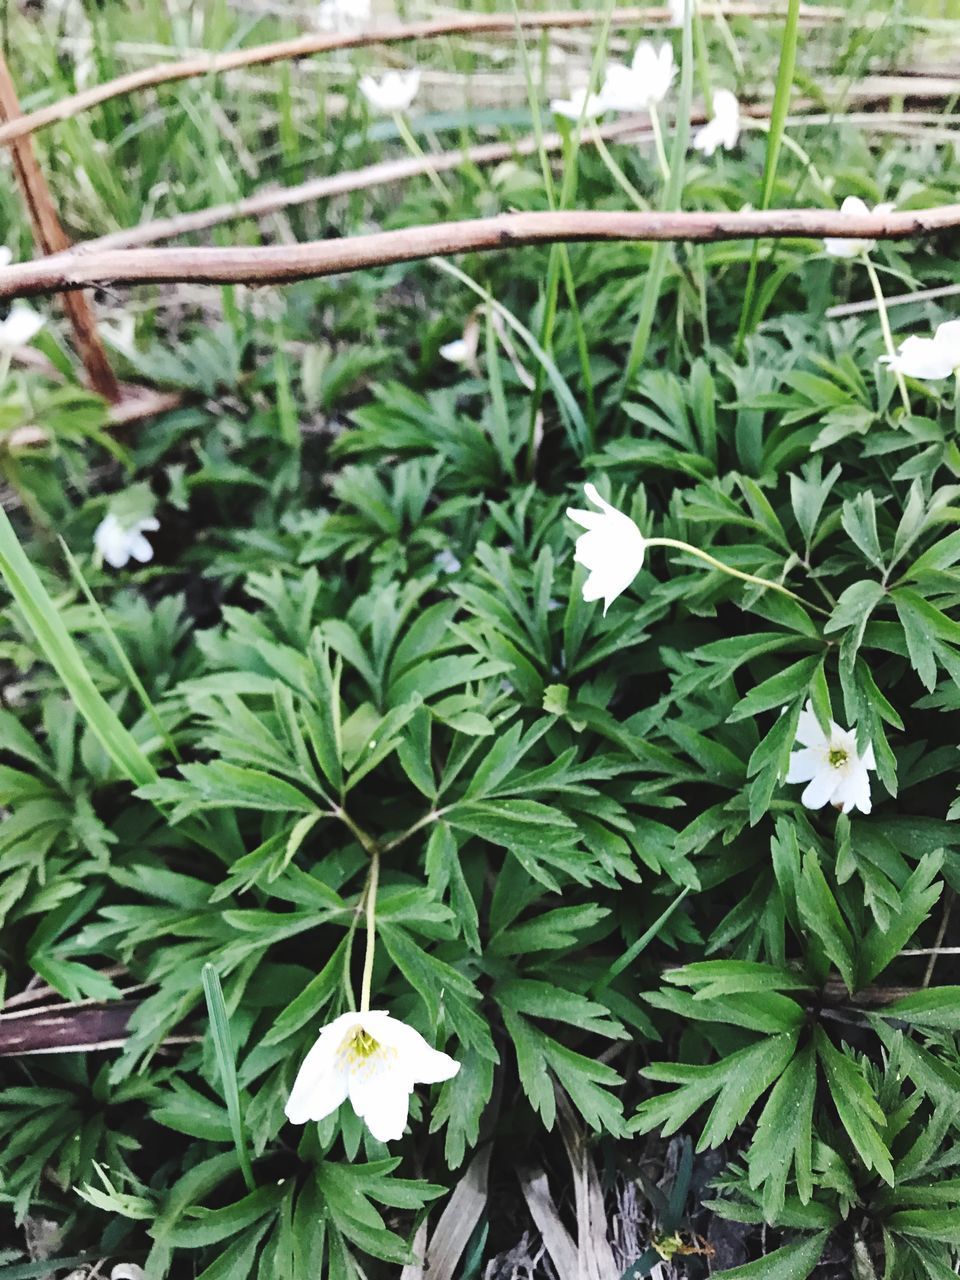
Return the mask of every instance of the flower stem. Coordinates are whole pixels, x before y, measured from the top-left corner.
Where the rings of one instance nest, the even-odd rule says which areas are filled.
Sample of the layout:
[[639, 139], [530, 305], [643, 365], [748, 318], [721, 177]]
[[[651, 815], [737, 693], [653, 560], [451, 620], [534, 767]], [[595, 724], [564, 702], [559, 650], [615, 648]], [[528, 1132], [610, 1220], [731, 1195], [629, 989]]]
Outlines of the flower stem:
[[879, 317], [885, 345], [896, 379], [901, 399], [907, 414], [911, 413], [910, 401], [903, 374], [896, 366], [896, 352], [887, 309], [880, 282], [874, 265], [868, 253], [863, 253], [863, 260], [867, 270], [877, 304]]
[[658, 163], [664, 182], [669, 184], [670, 176], [670, 169], [666, 154], [661, 126], [656, 105], [652, 102], [648, 109]]
[[663, 546], [686, 552], [700, 559], [714, 568], [739, 579], [761, 587], [772, 589], [797, 602], [804, 607], [824, 614], [828, 612], [806, 601], [801, 596], [780, 584], [771, 580], [741, 571], [717, 559], [708, 553], [692, 545], [682, 541], [663, 537], [654, 537], [644, 539], [646, 546]]
[[375, 847], [372, 852], [365, 893], [366, 931], [366, 947], [362, 979], [359, 1012], [369, 1012], [372, 978], [376, 945], [376, 903], [379, 873], [380, 851]]
[[649, 204], [629, 179], [611, 154], [598, 128], [594, 125], [591, 135], [591, 139], [597, 151], [612, 177], [638, 209], [642, 211], [649, 209]]
[[402, 113], [394, 112], [393, 118], [398, 131], [405, 144], [412, 155], [423, 162], [427, 176], [448, 207], [452, 201], [451, 195], [412, 132], [406, 119]]

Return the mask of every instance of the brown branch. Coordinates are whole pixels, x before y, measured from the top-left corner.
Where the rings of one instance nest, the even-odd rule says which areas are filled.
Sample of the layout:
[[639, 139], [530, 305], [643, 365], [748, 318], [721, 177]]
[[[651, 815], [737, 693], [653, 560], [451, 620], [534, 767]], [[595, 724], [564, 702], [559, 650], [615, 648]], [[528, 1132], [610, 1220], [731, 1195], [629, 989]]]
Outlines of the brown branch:
[[713, 242], [742, 239], [844, 237], [874, 239], [900, 239], [923, 236], [960, 225], [960, 204], [930, 209], [855, 216], [817, 209], [722, 212], [629, 212], [577, 210], [504, 214], [489, 218], [428, 225], [326, 241], [279, 246], [127, 249], [87, 252], [82, 247], [38, 261], [15, 264], [0, 270], [0, 298], [24, 297], [92, 286], [141, 283], [280, 283], [339, 274], [434, 256], [506, 249], [559, 242], [616, 241], [674, 241]]
[[[7, 144], [58, 121], [68, 119], [119, 96], [164, 84], [256, 65], [263, 65], [344, 49], [399, 43], [453, 35], [510, 34], [519, 26], [524, 31], [583, 28], [599, 25], [605, 15], [599, 11], [584, 10], [519, 14], [472, 15], [393, 26], [347, 35], [313, 35], [143, 68], [69, 96], [0, 127], [0, 144]], [[619, 27], [664, 25], [671, 19], [667, 7], [613, 9], [612, 24]], [[723, 6], [702, 5], [704, 17], [722, 13], [727, 17], [774, 17], [781, 13], [764, 4], [730, 3]], [[809, 5], [801, 7], [801, 17], [806, 23], [818, 24], [844, 17], [843, 8], [828, 9]]]
[[[42, 171], [37, 161], [31, 138], [23, 137], [12, 143], [11, 150], [14, 169], [29, 218], [35, 243], [44, 255], [70, 250], [70, 241], [60, 223], [52, 197]], [[64, 295], [63, 304], [74, 333], [75, 342], [92, 389], [110, 402], [119, 396], [118, 384], [98, 334], [94, 314], [84, 293], [77, 292]], [[0, 118], [14, 123], [23, 118], [15, 86], [4, 56], [0, 51]]]

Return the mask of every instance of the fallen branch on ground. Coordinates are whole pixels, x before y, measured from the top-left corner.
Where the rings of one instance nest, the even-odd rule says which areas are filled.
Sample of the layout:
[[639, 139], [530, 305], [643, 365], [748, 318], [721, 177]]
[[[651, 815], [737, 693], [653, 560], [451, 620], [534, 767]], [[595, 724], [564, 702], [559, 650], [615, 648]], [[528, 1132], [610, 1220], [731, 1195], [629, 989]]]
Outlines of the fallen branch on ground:
[[26, 297], [92, 286], [143, 283], [273, 284], [322, 277], [431, 257], [561, 242], [614, 241], [685, 241], [706, 243], [741, 239], [842, 237], [872, 239], [908, 239], [960, 226], [960, 203], [931, 209], [856, 216], [818, 209], [718, 212], [631, 212], [578, 210], [505, 214], [487, 218], [428, 225], [326, 241], [278, 246], [126, 249], [102, 251], [80, 249], [0, 269], [0, 298]]

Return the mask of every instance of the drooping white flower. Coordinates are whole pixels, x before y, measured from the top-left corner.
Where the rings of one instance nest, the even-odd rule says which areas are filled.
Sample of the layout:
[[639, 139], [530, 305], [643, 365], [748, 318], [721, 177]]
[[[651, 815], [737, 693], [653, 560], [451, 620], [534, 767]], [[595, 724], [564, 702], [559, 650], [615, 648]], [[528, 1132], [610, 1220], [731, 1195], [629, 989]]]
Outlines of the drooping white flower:
[[726, 89], [717, 89], [713, 95], [713, 118], [696, 133], [693, 143], [694, 148], [707, 156], [712, 156], [718, 147], [722, 146], [727, 150], [732, 150], [737, 144], [740, 132], [740, 111], [738, 99], [732, 92]]
[[931, 339], [912, 335], [903, 341], [896, 356], [880, 356], [880, 362], [888, 365], [894, 372], [924, 380], [937, 380], [948, 377], [960, 369], [960, 319], [940, 324]]
[[[847, 259], [856, 257], [863, 253], [872, 251], [876, 244], [875, 240], [838, 237], [824, 237], [824, 250], [831, 256]], [[841, 215], [856, 216], [864, 216], [870, 213], [868, 206], [860, 197], [848, 196], [844, 200], [839, 211]], [[891, 212], [895, 206], [891, 201], [876, 205], [874, 213], [883, 214]]]
[[469, 345], [465, 339], [461, 337], [439, 347], [439, 353], [442, 358], [452, 363], [462, 365], [466, 364], [472, 355]]
[[319, 30], [329, 32], [348, 31], [365, 25], [370, 21], [372, 14], [371, 0], [322, 0], [314, 15], [314, 22]]
[[132, 557], [141, 564], [150, 561], [153, 556], [153, 548], [144, 536], [144, 532], [156, 532], [159, 528], [159, 521], [153, 516], [144, 517], [128, 524], [122, 523], [115, 513], [111, 512], [100, 522], [94, 534], [95, 549], [110, 566], [118, 569], [125, 566]]
[[321, 1030], [320, 1036], [303, 1061], [284, 1109], [288, 1119], [295, 1124], [321, 1120], [333, 1113], [348, 1097], [356, 1115], [364, 1121], [375, 1139], [385, 1142], [401, 1138], [406, 1125], [410, 1095], [416, 1083], [434, 1083], [452, 1078], [459, 1070], [459, 1064], [445, 1053], [432, 1049], [418, 1031], [381, 1010], [343, 1014]]
[[867, 815], [871, 810], [869, 771], [877, 768], [871, 743], [861, 757], [857, 750], [855, 729], [845, 730], [831, 720], [830, 736], [825, 735], [809, 703], [799, 716], [796, 738], [802, 749], [791, 753], [786, 783], [807, 783], [800, 800], [806, 808], [818, 809], [829, 803], [846, 813], [855, 808]]
[[583, 587], [583, 599], [588, 602], [603, 598], [605, 615], [612, 601], [627, 589], [643, 565], [646, 542], [638, 527], [632, 519], [603, 499], [592, 482], [583, 487], [588, 500], [600, 508], [600, 512], [567, 508], [567, 517], [586, 530], [577, 539], [574, 560], [590, 571]]
[[410, 107], [419, 89], [421, 74], [418, 68], [405, 72], [393, 70], [388, 71], [378, 80], [368, 74], [359, 80], [359, 89], [372, 107], [377, 111], [388, 114], [405, 111]]
[[11, 352], [30, 343], [36, 336], [44, 324], [44, 319], [28, 305], [19, 302], [14, 304], [6, 319], [0, 322], [0, 352]]
[[586, 87], [581, 87], [573, 91], [568, 99], [553, 99], [550, 104], [553, 113], [575, 122], [582, 120], [592, 121], [602, 114], [605, 109], [604, 101], [600, 95], [593, 93], [589, 93]]
[[669, 90], [677, 71], [671, 43], [663, 43], [658, 51], [650, 41], [641, 41], [635, 52], [630, 67], [616, 61], [608, 65], [604, 82], [599, 95], [605, 109], [626, 112], [642, 111], [661, 102]]

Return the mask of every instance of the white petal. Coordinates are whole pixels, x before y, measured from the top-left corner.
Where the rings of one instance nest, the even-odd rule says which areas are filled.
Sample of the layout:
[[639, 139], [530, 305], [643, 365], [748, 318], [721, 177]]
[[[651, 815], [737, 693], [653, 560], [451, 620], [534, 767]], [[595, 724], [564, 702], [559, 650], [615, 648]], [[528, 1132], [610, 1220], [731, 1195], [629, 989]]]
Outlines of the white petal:
[[854, 196], [847, 196], [841, 204], [840, 213], [846, 215], [859, 216], [868, 215], [870, 211], [867, 205], [860, 197]]
[[8, 266], [12, 260], [12, 251], [6, 246], [0, 245], [0, 268]]
[[911, 336], [902, 343], [898, 355], [892, 358], [881, 357], [881, 362], [888, 364], [890, 368], [909, 376], [924, 380], [937, 380], [948, 377], [952, 374], [960, 361], [958, 354], [954, 351], [952, 342], [938, 342], [934, 339]]
[[825, 763], [822, 750], [806, 748], [792, 753], [789, 758], [789, 767], [785, 782], [791, 784], [808, 782], [823, 768]]
[[862, 250], [872, 242], [862, 240], [833, 237], [824, 237], [824, 248], [828, 255], [840, 258], [849, 259], [858, 256]]
[[140, 563], [147, 563], [153, 558], [153, 548], [147, 539], [142, 534], [134, 533], [129, 537], [128, 546], [130, 556]]
[[0, 325], [0, 349], [13, 350], [30, 343], [44, 325], [44, 319], [30, 307], [21, 303], [15, 303], [7, 317]]
[[801, 801], [804, 806], [811, 809], [818, 809], [822, 807], [832, 799], [837, 787], [838, 780], [834, 769], [828, 765], [816, 774], [805, 789], [801, 796]]
[[365, 1014], [364, 1024], [370, 1035], [387, 1048], [396, 1049], [398, 1056], [397, 1060], [405, 1074], [415, 1083], [436, 1083], [453, 1077], [460, 1070], [460, 1064], [448, 1055], [431, 1047], [425, 1039], [416, 1029], [385, 1013]]
[[467, 361], [469, 354], [469, 349], [467, 343], [463, 338], [459, 338], [441, 346], [438, 351], [441, 357], [452, 363], [463, 364]]
[[867, 747], [861, 759], [861, 763], [866, 770], [876, 770], [876, 764], [874, 752], [872, 743], [868, 743]]
[[406, 1126], [412, 1082], [402, 1071], [375, 1053], [362, 1067], [351, 1071], [349, 1081], [349, 1097], [355, 1112], [366, 1124], [373, 1136], [380, 1141], [387, 1142], [401, 1138]]
[[323, 1028], [318, 1039], [304, 1059], [285, 1107], [285, 1112], [290, 1122], [299, 1124], [322, 1119], [338, 1108], [348, 1095], [347, 1073], [337, 1056], [344, 1041], [360, 1023], [357, 1013], [345, 1013]]
[[808, 701], [805, 707], [800, 713], [796, 733], [796, 741], [805, 747], [823, 746], [827, 745], [827, 739], [812, 709], [812, 704]]
[[843, 812], [847, 813], [855, 807], [865, 814], [871, 813], [870, 786], [867, 771], [861, 764], [850, 768], [835, 791], [833, 797], [834, 802], [842, 804]]

